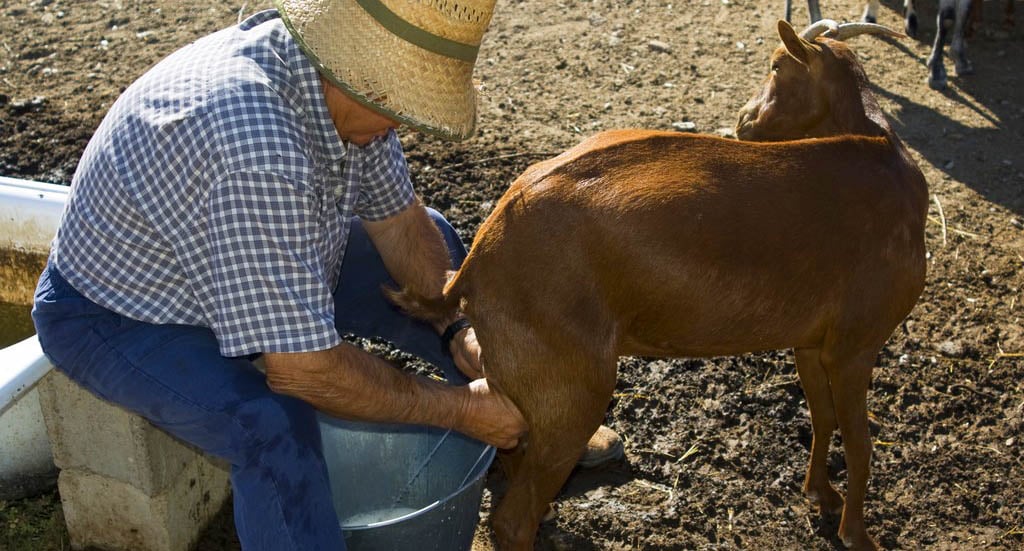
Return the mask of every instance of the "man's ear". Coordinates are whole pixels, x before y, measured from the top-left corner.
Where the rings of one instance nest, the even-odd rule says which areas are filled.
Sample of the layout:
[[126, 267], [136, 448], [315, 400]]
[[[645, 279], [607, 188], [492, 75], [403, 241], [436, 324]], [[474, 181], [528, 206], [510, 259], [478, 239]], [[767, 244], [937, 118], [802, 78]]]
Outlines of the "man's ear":
[[809, 65], [812, 51], [814, 47], [810, 42], [800, 37], [789, 23], [783, 20], [779, 20], [777, 25], [779, 34], [785, 48], [789, 55], [805, 65]]

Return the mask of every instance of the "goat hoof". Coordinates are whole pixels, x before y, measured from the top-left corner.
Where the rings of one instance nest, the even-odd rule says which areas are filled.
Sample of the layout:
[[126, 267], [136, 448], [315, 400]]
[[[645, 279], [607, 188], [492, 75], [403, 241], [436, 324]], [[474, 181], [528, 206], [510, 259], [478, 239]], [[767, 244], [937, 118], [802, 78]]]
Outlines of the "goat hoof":
[[956, 71], [956, 75], [959, 76], [972, 75], [975, 71], [972, 63], [968, 62], [961, 65], [957, 65], [955, 69]]
[[844, 498], [836, 491], [830, 487], [824, 492], [820, 493], [816, 491], [806, 491], [805, 494], [811, 503], [818, 506], [819, 513], [823, 515], [840, 515], [844, 506]]
[[934, 90], [944, 90], [947, 86], [947, 79], [943, 78], [939, 79], [929, 78], [927, 82], [929, 87]]
[[557, 512], [553, 506], [553, 504], [548, 504], [547, 510], [541, 519], [541, 523], [547, 523], [553, 521], [557, 519]]
[[844, 546], [852, 551], [879, 551], [879, 547], [869, 535], [865, 531], [863, 533], [857, 536], [841, 536], [842, 541]]

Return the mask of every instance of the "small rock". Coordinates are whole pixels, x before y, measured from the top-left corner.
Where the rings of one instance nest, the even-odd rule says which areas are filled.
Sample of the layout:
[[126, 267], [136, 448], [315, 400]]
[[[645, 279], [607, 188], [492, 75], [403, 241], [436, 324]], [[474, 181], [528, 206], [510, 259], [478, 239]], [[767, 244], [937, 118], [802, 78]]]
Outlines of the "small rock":
[[[1024, 221], [1018, 218], [1012, 218], [1010, 222], [1012, 226], [1013, 226], [1019, 229], [1024, 229]], [[2, 102], [0, 102], [0, 105], [2, 105]]]
[[15, 101], [10, 104], [10, 110], [12, 114], [17, 115], [36, 110], [41, 107], [46, 103], [46, 97], [42, 96], [35, 96], [32, 100], [26, 101]]
[[681, 122], [676, 122], [672, 123], [672, 127], [677, 131], [682, 132], [697, 132], [697, 126], [694, 122], [688, 121], [683, 121]]
[[950, 160], [944, 164], [944, 169], [948, 170], [954, 168], [955, 164], [954, 161]]
[[666, 53], [671, 53], [672, 49], [670, 45], [662, 41], [658, 40], [650, 40], [648, 43], [648, 48], [653, 51], [657, 52]]
[[727, 138], [735, 139], [736, 137], [735, 130], [731, 127], [721, 127], [716, 130], [716, 134], [722, 137]]
[[944, 355], [949, 357], [958, 358], [964, 356], [964, 350], [963, 345], [958, 341], [948, 340], [941, 343], [938, 347], [938, 351]]

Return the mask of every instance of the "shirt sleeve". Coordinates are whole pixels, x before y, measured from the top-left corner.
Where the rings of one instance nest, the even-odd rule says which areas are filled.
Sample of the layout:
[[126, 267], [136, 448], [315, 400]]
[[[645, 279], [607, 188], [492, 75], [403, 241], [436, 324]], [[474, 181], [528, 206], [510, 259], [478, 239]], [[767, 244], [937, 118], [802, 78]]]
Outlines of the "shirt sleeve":
[[408, 167], [401, 144], [393, 128], [383, 139], [378, 139], [361, 148], [350, 147], [350, 151], [355, 153], [354, 158], [347, 161], [346, 169], [359, 171], [359, 193], [355, 207], [355, 214], [366, 220], [375, 221], [389, 217], [402, 211], [415, 201], [415, 195], [409, 175]]
[[214, 185], [208, 200], [209, 240], [203, 255], [193, 255], [188, 271], [209, 323], [218, 340], [222, 355], [236, 356], [260, 352], [305, 352], [330, 348], [342, 342], [334, 326], [334, 304], [324, 263], [316, 245], [320, 232], [314, 196], [307, 194], [305, 188], [280, 176], [268, 173], [231, 173]]

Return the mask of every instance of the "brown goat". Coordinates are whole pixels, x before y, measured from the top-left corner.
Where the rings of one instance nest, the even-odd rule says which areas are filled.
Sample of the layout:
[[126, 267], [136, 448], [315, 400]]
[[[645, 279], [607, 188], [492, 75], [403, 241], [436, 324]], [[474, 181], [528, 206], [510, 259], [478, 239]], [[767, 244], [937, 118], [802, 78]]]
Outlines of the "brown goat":
[[[395, 292], [391, 298], [424, 319], [440, 319], [461, 306], [476, 328], [488, 381], [518, 404], [531, 429], [518, 448], [501, 456], [509, 478], [508, 491], [491, 518], [499, 549], [532, 550], [536, 528], [607, 410], [615, 385], [618, 356], [706, 357], [792, 347], [811, 413], [814, 436], [804, 491], [827, 511], [843, 510], [839, 536], [856, 549], [876, 549], [864, 526], [863, 513], [871, 450], [865, 401], [874, 362], [885, 341], [913, 307], [923, 287], [925, 274], [924, 228], [929, 194], [922, 174], [876, 104], [855, 55], [841, 41], [798, 37], [787, 23], [779, 21], [779, 32], [785, 45], [772, 56], [773, 69], [759, 94], [745, 107], [737, 133], [744, 138], [794, 141], [759, 143], [669, 132], [630, 130], [602, 132], [554, 158], [531, 166], [514, 182], [477, 233], [470, 254], [437, 303]], [[832, 433], [841, 429], [849, 474], [847, 502], [829, 483], [825, 462]]]

